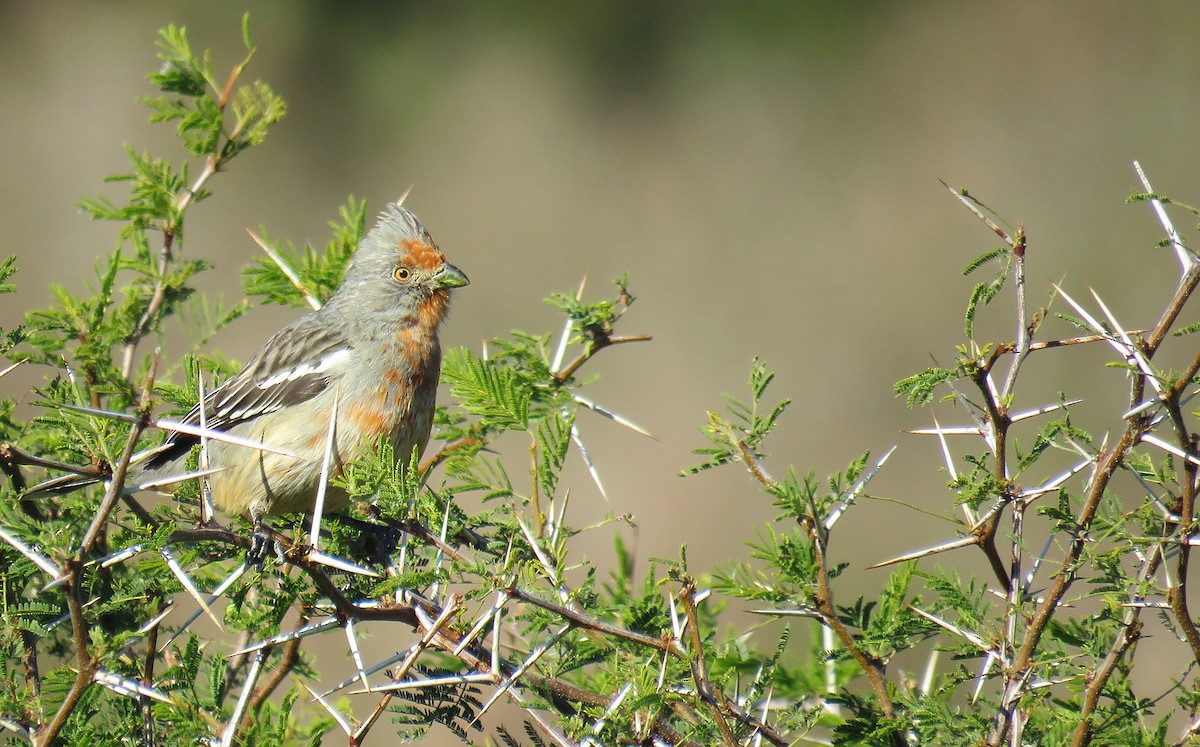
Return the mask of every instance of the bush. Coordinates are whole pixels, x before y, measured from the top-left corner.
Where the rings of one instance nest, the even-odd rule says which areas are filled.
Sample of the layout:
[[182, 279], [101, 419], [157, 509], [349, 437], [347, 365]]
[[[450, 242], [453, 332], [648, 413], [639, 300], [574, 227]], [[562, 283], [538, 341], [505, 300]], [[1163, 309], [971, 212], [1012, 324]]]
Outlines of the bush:
[[[638, 580], [618, 532], [611, 572], [576, 558], [561, 467], [572, 448], [586, 455], [574, 418], [581, 405], [636, 428], [579, 393], [598, 352], [648, 337], [616, 333], [634, 299], [623, 277], [608, 300], [556, 293], [548, 301], [566, 315], [563, 337], [515, 333], [491, 342], [487, 358], [449, 350], [442, 372], [455, 401], [438, 412], [434, 453], [403, 471], [385, 446], [333, 478], [351, 494], [357, 525], [276, 521], [279, 555], [247, 564], [251, 530], [246, 521], [204, 522], [196, 477], [170, 501], [148, 502], [123, 490], [132, 454], [159, 439], [231, 365], [200, 353], [215, 332], [251, 309], [246, 302], [225, 307], [194, 292], [192, 281], [208, 264], [183, 255], [185, 218], [242, 150], [259, 145], [286, 109], [267, 84], [243, 81], [254, 45], [244, 24], [247, 57], [222, 79], [179, 27], [161, 31], [151, 120], [173, 123], [186, 157], [179, 165], [130, 150], [129, 201], [84, 200], [83, 209], [120, 227], [117, 249], [99, 262], [89, 295], [54, 288], [54, 307], [28, 312], [20, 328], [0, 332], [0, 353], [13, 362], [47, 365], [57, 373], [35, 392], [36, 414], [25, 418], [12, 395], [0, 402], [0, 556], [6, 567], [0, 634], [0, 724], [11, 737], [36, 744], [317, 743], [327, 731], [342, 730], [356, 743], [386, 730], [412, 740], [439, 723], [465, 740], [488, 740], [479, 720], [498, 701], [524, 709], [525, 726], [497, 725], [494, 738], [506, 744], [1161, 744], [1193, 744], [1200, 729], [1194, 674], [1200, 639], [1186, 593], [1199, 462], [1192, 399], [1200, 353], [1175, 372], [1154, 366], [1163, 345], [1200, 327], [1180, 327], [1181, 311], [1200, 280], [1200, 265], [1166, 218], [1168, 199], [1144, 190], [1170, 237], [1163, 244], [1180, 263], [1180, 280], [1155, 323], [1139, 332], [1117, 322], [1097, 295], [1084, 304], [1056, 286], [1050, 299], [1068, 314], [1028, 308], [1023, 229], [1012, 230], [966, 192], [955, 193], [1004, 243], [969, 264], [966, 272], [995, 271], [971, 293], [954, 366], [928, 369], [895, 385], [911, 406], [928, 406], [940, 392], [965, 424], [919, 430], [941, 441], [957, 536], [880, 565], [895, 566], [877, 594], [846, 601], [834, 592], [841, 571], [839, 518], [870, 497], [869, 482], [885, 460], [863, 455], [824, 481], [789, 467], [772, 475], [763, 446], [788, 404], [767, 399], [773, 374], [758, 360], [751, 366], [749, 396], [708, 415], [697, 471], [729, 465], [745, 468], [779, 513], [740, 560], [711, 575], [695, 576], [682, 549]], [[1074, 424], [1068, 385], [1056, 402], [1017, 406], [1024, 361], [1078, 344], [1111, 346], [1129, 381], [1129, 401], [1104, 404], [1119, 432], [1099, 441]], [[350, 198], [322, 250], [259, 239], [269, 255], [245, 272], [245, 291], [265, 303], [318, 304], [333, 292], [363, 232], [367, 206]], [[1131, 676], [1139, 641], [1151, 631], [1177, 642], [1179, 667], [1136, 683]], [[983, 344], [974, 339], [974, 318], [1008, 289], [1014, 299], [1017, 339]], [[104, 486], [37, 500], [27, 496], [32, 468], [102, 478]], [[323, 674], [304, 646], [330, 636], [350, 649], [355, 675], [340, 683]], [[969, 547], [984, 555], [995, 578], [976, 580], [922, 560]], [[410, 642], [380, 662], [365, 658], [358, 640], [366, 625]], [[889, 670], [899, 655], [930, 652], [919, 680]], [[11, 292], [16, 258], [0, 262], [0, 292]], [[948, 443], [963, 436], [977, 440], [956, 458]], [[181, 607], [191, 615], [164, 624], [165, 613]], [[521, 443], [505, 460], [498, 444]]]

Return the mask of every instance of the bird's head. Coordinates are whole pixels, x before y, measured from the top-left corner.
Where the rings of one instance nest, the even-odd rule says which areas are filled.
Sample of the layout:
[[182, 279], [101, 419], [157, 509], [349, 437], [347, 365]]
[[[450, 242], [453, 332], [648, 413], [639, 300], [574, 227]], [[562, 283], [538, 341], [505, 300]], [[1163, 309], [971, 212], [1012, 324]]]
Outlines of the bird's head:
[[383, 314], [401, 324], [427, 326], [434, 330], [446, 313], [451, 289], [468, 285], [469, 281], [463, 272], [448, 262], [423, 225], [409, 210], [390, 202], [358, 246], [342, 285], [329, 303], [343, 306], [343, 311], [360, 311]]

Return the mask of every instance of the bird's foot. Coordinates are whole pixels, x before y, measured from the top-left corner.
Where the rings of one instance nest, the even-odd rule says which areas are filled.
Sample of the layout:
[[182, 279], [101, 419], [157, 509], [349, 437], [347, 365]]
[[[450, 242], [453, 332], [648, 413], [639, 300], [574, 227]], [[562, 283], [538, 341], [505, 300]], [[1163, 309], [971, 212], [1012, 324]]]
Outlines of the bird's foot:
[[280, 563], [287, 563], [286, 551], [279, 536], [269, 527], [262, 516], [255, 516], [253, 520], [253, 527], [250, 547], [247, 552], [246, 562], [251, 568], [261, 569], [266, 558], [273, 554]]

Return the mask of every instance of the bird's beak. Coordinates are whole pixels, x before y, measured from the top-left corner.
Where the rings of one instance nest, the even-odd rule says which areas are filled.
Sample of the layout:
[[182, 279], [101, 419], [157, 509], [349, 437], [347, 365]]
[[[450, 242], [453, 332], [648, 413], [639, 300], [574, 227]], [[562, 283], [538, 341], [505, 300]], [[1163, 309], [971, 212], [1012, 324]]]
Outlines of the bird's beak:
[[432, 276], [431, 280], [434, 287], [441, 289], [447, 289], [460, 287], [468, 285], [470, 281], [464, 273], [453, 265], [446, 263], [442, 267], [437, 273]]

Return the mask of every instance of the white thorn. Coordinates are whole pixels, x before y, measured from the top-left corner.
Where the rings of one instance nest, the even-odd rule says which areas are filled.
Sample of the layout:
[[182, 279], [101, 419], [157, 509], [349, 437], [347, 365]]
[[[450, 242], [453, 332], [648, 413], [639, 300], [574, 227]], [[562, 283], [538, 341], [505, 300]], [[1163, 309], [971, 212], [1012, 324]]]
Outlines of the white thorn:
[[221, 631], [224, 632], [224, 626], [212, 611], [181, 565], [170, 551], [164, 547], [159, 550], [170, 569], [180, 582], [188, 594], [199, 604], [201, 608]]
[[[1167, 214], [1161, 201], [1153, 197], [1150, 202], [1172, 245], [1181, 266], [1181, 270], [1185, 273], [1189, 271], [1195, 263], [1196, 258], [1184, 245], [1181, 237]], [[1133, 166], [1147, 193], [1153, 194], [1153, 190], [1147, 176], [1138, 161], [1134, 159]]]
[[253, 691], [258, 677], [261, 671], [262, 664], [268, 652], [264, 649], [259, 651], [253, 660], [243, 685], [233, 712], [222, 735], [220, 743], [221, 747], [231, 747], [243, 714]]
[[312, 521], [309, 536], [309, 542], [314, 551], [319, 550], [320, 538], [320, 528], [323, 515], [336, 440], [336, 429], [340, 390], [340, 386], [335, 388], [334, 396], [330, 411], [329, 421], [319, 483], [314, 502]]

